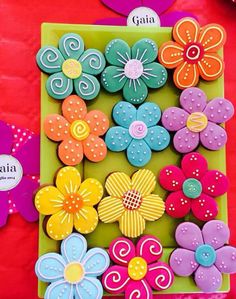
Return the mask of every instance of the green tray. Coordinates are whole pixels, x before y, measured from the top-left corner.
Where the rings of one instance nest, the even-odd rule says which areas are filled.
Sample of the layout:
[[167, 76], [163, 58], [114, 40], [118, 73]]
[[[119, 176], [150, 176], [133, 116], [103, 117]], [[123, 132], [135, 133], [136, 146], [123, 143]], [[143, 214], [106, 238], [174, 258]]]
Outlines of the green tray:
[[[47, 24], [42, 24], [42, 46], [49, 45], [58, 46], [58, 40], [66, 33], [73, 32], [81, 35], [85, 42], [86, 48], [97, 48], [103, 52], [107, 43], [114, 38], [121, 38], [131, 45], [140, 39], [145, 37], [153, 39], [157, 43], [159, 48], [162, 43], [171, 39], [171, 28], [144, 28], [83, 25]], [[92, 177], [96, 178], [103, 183], [108, 174], [114, 171], [123, 171], [130, 175], [137, 169], [128, 163], [125, 152], [119, 153], [109, 152], [105, 160], [96, 164], [85, 160], [78, 168], [83, 178]], [[197, 221], [190, 215], [184, 219], [174, 219], [165, 214], [162, 218], [154, 222], [147, 222], [144, 234], [152, 234], [158, 237], [162, 242], [164, 249], [162, 260], [167, 262], [171, 251], [177, 246], [174, 239], [174, 232], [177, 225], [184, 220]], [[41, 125], [41, 184], [53, 184], [54, 176], [59, 167], [63, 166], [59, 161], [57, 157], [57, 149], [58, 143], [51, 142], [45, 135]], [[167, 84], [159, 90], [154, 91], [150, 91], [147, 100], [158, 104], [162, 110], [171, 106], [178, 106], [180, 91], [172, 84], [172, 73], [170, 73]], [[86, 237], [88, 242], [89, 247], [99, 246], [106, 248], [113, 239], [121, 235], [117, 223], [111, 224], [106, 224], [99, 222], [97, 229]], [[153, 152], [151, 161], [144, 167], [151, 170], [157, 175], [162, 167], [171, 164], [179, 164], [181, 156], [170, 146], [162, 152]], [[121, 93], [109, 94], [102, 89], [98, 98], [92, 101], [87, 101], [88, 110], [99, 109], [107, 114], [111, 122], [111, 126], [114, 124], [111, 118], [111, 112], [114, 105], [122, 99]], [[61, 113], [61, 101], [57, 101], [50, 98], [46, 91], [45, 86], [47, 75], [41, 74], [41, 118], [42, 122], [47, 115], [53, 113]], [[199, 293], [199, 289], [195, 285], [192, 277], [185, 278], [181, 277], [176, 277], [174, 283], [171, 288], [157, 294], [184, 293]], [[219, 169], [222, 173], [226, 171], [225, 148], [215, 152], [199, 147], [198, 151], [206, 157], [209, 163], [209, 168]], [[54, 251], [58, 251], [60, 243], [48, 238], [43, 229], [43, 216], [41, 216], [39, 227], [39, 255]], [[221, 78], [213, 82], [200, 81], [199, 87], [205, 91], [209, 99], [219, 96], [223, 96], [224, 92], [223, 76]], [[217, 218], [227, 222], [227, 196], [225, 195], [217, 198], [220, 211]], [[223, 283], [220, 292], [225, 292], [229, 291], [230, 285], [229, 275], [223, 275]], [[39, 296], [43, 297], [47, 285], [39, 281]], [[165, 198], [166, 192], [157, 184], [156, 193]]]

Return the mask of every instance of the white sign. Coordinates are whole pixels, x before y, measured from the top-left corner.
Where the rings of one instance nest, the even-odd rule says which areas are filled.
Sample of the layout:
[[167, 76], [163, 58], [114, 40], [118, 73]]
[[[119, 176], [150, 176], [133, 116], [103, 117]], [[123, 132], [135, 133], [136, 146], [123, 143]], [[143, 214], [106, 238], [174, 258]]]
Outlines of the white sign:
[[153, 10], [147, 7], [139, 7], [135, 9], [129, 14], [129, 15], [127, 19], [127, 25], [130, 26], [159, 26], [160, 28], [160, 19], [156, 12]]

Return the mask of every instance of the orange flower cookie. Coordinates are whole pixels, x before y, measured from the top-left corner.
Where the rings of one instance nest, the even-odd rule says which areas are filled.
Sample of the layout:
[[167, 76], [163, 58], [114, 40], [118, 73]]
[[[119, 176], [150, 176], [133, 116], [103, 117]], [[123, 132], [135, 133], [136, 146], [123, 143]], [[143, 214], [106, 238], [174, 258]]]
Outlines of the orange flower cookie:
[[46, 229], [48, 235], [55, 240], [62, 240], [72, 233], [73, 227], [79, 232], [83, 234], [91, 233], [96, 227], [98, 223], [98, 215], [96, 210], [93, 206], [97, 204], [101, 199], [103, 195], [103, 188], [100, 182], [92, 178], [88, 178], [81, 183], [81, 175], [75, 167], [68, 166], [60, 169], [56, 177], [55, 186], [46, 186], [42, 188], [36, 193], [35, 200], [35, 206], [40, 213], [44, 215], [52, 215], [47, 222]]
[[103, 112], [96, 110], [91, 111], [87, 113], [86, 103], [79, 97], [75, 95], [71, 95], [64, 100], [62, 106], [62, 112], [63, 116], [58, 114], [52, 114], [47, 116], [44, 122], [44, 130], [47, 137], [56, 142], [61, 142], [58, 148], [58, 155], [60, 159], [64, 164], [73, 166], [78, 164], [82, 161], [84, 154], [89, 161], [100, 162], [106, 157], [107, 149], [105, 142], [99, 137], [105, 134], [109, 127], [109, 121], [107, 116]]
[[211, 81], [217, 79], [222, 75], [224, 68], [224, 63], [221, 57], [216, 53], [224, 44], [226, 40], [226, 34], [224, 29], [222, 26], [215, 24], [210, 24], [201, 28], [198, 22], [191, 18], [184, 18], [176, 23], [176, 24], [173, 28], [173, 38], [175, 42], [171, 41], [164, 43], [159, 50], [159, 60], [166, 68], [175, 69], [174, 74], [174, 80], [175, 84], [178, 88], [183, 89], [197, 85], [200, 75], [204, 80]]

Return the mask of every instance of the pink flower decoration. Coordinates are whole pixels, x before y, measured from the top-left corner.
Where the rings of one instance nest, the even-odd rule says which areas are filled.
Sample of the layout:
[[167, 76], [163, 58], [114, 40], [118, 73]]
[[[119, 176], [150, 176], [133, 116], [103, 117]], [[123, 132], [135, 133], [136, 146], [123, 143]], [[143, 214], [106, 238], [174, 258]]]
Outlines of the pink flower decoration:
[[136, 298], [146, 298], [153, 299], [152, 288], [159, 291], [168, 289], [172, 285], [174, 278], [173, 272], [167, 264], [160, 261], [158, 261], [162, 255], [163, 249], [159, 240], [155, 236], [147, 235], [140, 239], [135, 248], [134, 244], [129, 239], [121, 237], [114, 240], [109, 247], [109, 251], [110, 257], [116, 265], [110, 267], [104, 274], [102, 280], [103, 286], [109, 293], [118, 294], [125, 292], [125, 299]]
[[218, 207], [214, 197], [222, 195], [228, 190], [228, 179], [224, 174], [216, 170], [208, 170], [208, 164], [206, 159], [201, 154], [194, 152], [184, 156], [181, 163], [182, 168], [172, 165], [164, 167], [160, 172], [159, 179], [161, 186], [165, 189], [172, 192], [167, 197], [165, 202], [167, 214], [175, 218], [181, 218], [186, 216], [191, 211], [196, 218], [202, 221], [208, 221], [214, 219], [218, 213]]

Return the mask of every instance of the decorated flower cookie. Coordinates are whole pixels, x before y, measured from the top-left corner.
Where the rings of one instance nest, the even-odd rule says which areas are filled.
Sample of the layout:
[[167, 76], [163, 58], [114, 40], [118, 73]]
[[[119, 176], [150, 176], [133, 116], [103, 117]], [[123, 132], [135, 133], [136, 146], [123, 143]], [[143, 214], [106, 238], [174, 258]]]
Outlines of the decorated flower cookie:
[[109, 150], [117, 152], [123, 151], [127, 149], [127, 157], [131, 165], [139, 167], [143, 166], [149, 162], [152, 154], [152, 150], [156, 151], [160, 151], [166, 148], [169, 144], [170, 140], [170, 136], [167, 130], [157, 124], [161, 117], [161, 111], [158, 105], [149, 102], [142, 104], [137, 110], [132, 104], [122, 101], [114, 106], [112, 115], [114, 120], [119, 126], [116, 126], [109, 129], [106, 135], [105, 140], [107, 146]]
[[17, 128], [15, 125], [10, 125], [0, 120], [0, 134], [1, 138], [0, 145], [0, 227], [4, 226], [7, 221], [8, 215], [18, 211], [24, 219], [30, 222], [38, 220], [38, 213], [33, 204], [33, 193], [38, 188], [39, 166], [39, 136], [37, 136], [26, 129]]
[[62, 106], [62, 115], [56, 114], [48, 115], [44, 122], [44, 130], [47, 137], [56, 142], [61, 142], [58, 148], [58, 156], [63, 163], [67, 165], [77, 165], [82, 161], [84, 154], [89, 161], [100, 162], [106, 157], [107, 152], [106, 143], [98, 136], [104, 135], [109, 126], [109, 121], [107, 116], [102, 112], [98, 110], [93, 110], [87, 113], [87, 108], [85, 102], [79, 97], [75, 95], [71, 95], [64, 100]]
[[170, 107], [163, 112], [162, 119], [162, 123], [167, 130], [172, 131], [177, 131], [173, 140], [174, 146], [177, 151], [181, 153], [185, 153], [193, 151], [200, 143], [209, 150], [217, 150], [224, 146], [227, 140], [227, 134], [225, 130], [217, 124], [223, 123], [230, 119], [234, 113], [234, 108], [231, 102], [223, 98], [215, 98], [207, 103], [207, 96], [201, 89], [194, 87], [191, 88], [188, 88], [181, 93], [180, 100], [180, 104], [183, 109], [175, 107]]
[[83, 234], [91, 233], [96, 227], [98, 223], [98, 217], [96, 209], [93, 206], [97, 204], [101, 199], [103, 195], [103, 188], [100, 182], [92, 178], [88, 178], [81, 183], [81, 175], [75, 167], [68, 166], [60, 169], [56, 177], [55, 186], [46, 186], [38, 190], [35, 197], [35, 206], [40, 213], [44, 215], [52, 215], [47, 222], [46, 229], [48, 235], [55, 240], [61, 240], [66, 238], [72, 232], [73, 227], [79, 232]]
[[220, 289], [222, 284], [222, 273], [226, 273], [228, 274], [236, 272], [236, 248], [231, 246], [224, 246], [224, 244], [228, 242], [230, 234], [229, 228], [224, 222], [217, 220], [213, 220], [206, 223], [201, 230], [196, 224], [188, 222], [181, 223], [177, 228], [175, 234], [176, 241], [181, 248], [175, 249], [170, 258], [170, 265], [176, 275], [187, 277], [194, 274], [194, 279], [197, 286], [199, 288], [204, 292], [214, 292]]
[[109, 175], [105, 183], [105, 188], [109, 196], [102, 199], [98, 207], [98, 212], [100, 220], [106, 223], [110, 223], [118, 221], [120, 229], [123, 235], [134, 238], [140, 236], [143, 232], [145, 228], [145, 221], [153, 221], [159, 219], [163, 214], [165, 210], [165, 206], [163, 200], [157, 195], [151, 193], [155, 190], [156, 182], [155, 175], [149, 170], [143, 169], [134, 173], [131, 178], [126, 174], [122, 172], [116, 172]]
[[101, 73], [105, 66], [105, 59], [102, 53], [95, 49], [84, 50], [84, 42], [80, 35], [72, 33], [69, 33], [62, 36], [59, 41], [59, 47], [57, 48], [53, 46], [43, 46], [38, 52], [36, 58], [39, 68], [44, 72], [50, 75], [46, 83], [46, 88], [49, 95], [55, 99], [62, 100], [72, 94], [73, 90], [82, 98], [86, 100], [94, 99], [98, 94], [100, 90], [100, 86], [99, 82], [95, 76]]
[[115, 294], [125, 293], [125, 299], [141, 298], [145, 299], [146, 298], [153, 299], [153, 294], [152, 289], [159, 291], [167, 290], [172, 285], [174, 278], [173, 272], [167, 263], [157, 261], [162, 257], [163, 249], [161, 243], [156, 237], [150, 235], [146, 235], [139, 240], [136, 246], [127, 238], [117, 238], [110, 244], [109, 251], [110, 257], [116, 265], [110, 267], [104, 274], [102, 278], [103, 287], [110, 293]]
[[201, 77], [205, 80], [210, 81], [217, 79], [222, 75], [224, 68], [224, 63], [221, 57], [217, 53], [218, 50], [222, 48], [226, 40], [226, 34], [224, 29], [222, 26], [215, 24], [210, 24], [201, 28], [197, 21], [191, 18], [184, 18], [176, 23], [173, 29], [173, 36], [174, 42], [172, 41], [167, 42], [162, 45], [159, 52], [159, 60], [166, 68], [175, 69], [174, 74], [174, 83], [178, 88], [183, 89], [197, 85], [200, 77]]
[[44, 297], [46, 299], [101, 299], [103, 295], [103, 289], [101, 283], [97, 278], [105, 272], [111, 262], [106, 251], [100, 248], [93, 248], [87, 251], [87, 244], [86, 240], [81, 234], [74, 233], [61, 242], [61, 254], [55, 253], [54, 252], [45, 254], [40, 257], [39, 258], [35, 266], [35, 273], [41, 281], [52, 283], [47, 288]]
[[208, 221], [214, 219], [218, 213], [218, 207], [214, 197], [222, 195], [227, 192], [228, 186], [228, 179], [224, 174], [217, 170], [208, 170], [208, 164], [206, 159], [200, 154], [196, 152], [187, 154], [183, 158], [181, 164], [182, 169], [176, 166], [172, 165], [167, 166], [162, 169], [159, 176], [159, 180], [162, 187], [167, 190], [172, 192], [168, 196], [165, 202], [166, 208], [166, 212], [171, 216], [175, 218], [181, 218], [187, 215], [191, 211], [196, 218], [203, 221]]
[[105, 56], [110, 66], [106, 67], [101, 76], [101, 83], [106, 90], [112, 93], [116, 92], [122, 89], [124, 99], [133, 104], [140, 104], [148, 97], [148, 87], [154, 89], [162, 87], [166, 83], [167, 77], [167, 71], [161, 64], [154, 62], [157, 57], [158, 49], [156, 43], [152, 40], [146, 38], [136, 42], [131, 49], [124, 40], [118, 39], [112, 40], [106, 47], [105, 52]]

